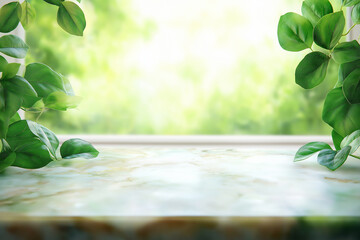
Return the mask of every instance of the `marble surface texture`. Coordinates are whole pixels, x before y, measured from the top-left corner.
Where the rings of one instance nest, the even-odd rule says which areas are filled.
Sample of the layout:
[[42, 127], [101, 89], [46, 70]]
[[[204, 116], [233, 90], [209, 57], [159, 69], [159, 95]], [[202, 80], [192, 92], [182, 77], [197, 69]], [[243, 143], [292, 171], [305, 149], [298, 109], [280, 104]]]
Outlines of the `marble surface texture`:
[[83, 159], [63, 160], [51, 163], [45, 168], [33, 170], [26, 170], [14, 167], [8, 169], [0, 175], [0, 216], [22, 216], [26, 217], [43, 216], [50, 217], [73, 216], [91, 217], [102, 216], [254, 216], [266, 217], [271, 216], [289, 217], [304, 216], [360, 216], [360, 160], [349, 159], [339, 170], [332, 172], [317, 164], [315, 156], [303, 162], [297, 163], [291, 162], [297, 148], [285, 148], [279, 147], [267, 148], [205, 147], [165, 147], [124, 147], [100, 148], [101, 152], [98, 158], [89, 160]]

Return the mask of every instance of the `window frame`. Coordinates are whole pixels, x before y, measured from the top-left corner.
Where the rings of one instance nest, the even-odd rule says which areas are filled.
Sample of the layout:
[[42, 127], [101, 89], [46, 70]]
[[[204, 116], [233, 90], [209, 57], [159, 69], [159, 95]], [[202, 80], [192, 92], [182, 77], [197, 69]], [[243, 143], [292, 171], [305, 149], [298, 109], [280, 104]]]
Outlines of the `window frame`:
[[[72, 134], [68, 135], [59, 135], [60, 142], [63, 142], [70, 138], [81, 138], [94, 144], [112, 146], [110, 145], [139, 146], [144, 146], [148, 145], [153, 146], [159, 145], [166, 146], [174, 146], [178, 145], [185, 146], [268, 146], [300, 146], [312, 141], [320, 141], [332, 144], [331, 136], [318, 135], [314, 136], [294, 135], [185, 135], [165, 135], [95, 135], [97, 134], [81, 135]], [[347, 41], [355, 39], [360, 35], [360, 26], [355, 26], [347, 37]], [[13, 34], [22, 38], [25, 39], [25, 31], [20, 23], [17, 28], [8, 34]], [[347, 27], [348, 28], [352, 27], [351, 14], [352, 7], [347, 11], [346, 11]], [[16, 59], [4, 56], [10, 62], [25, 63], [24, 59]], [[0, 7], [4, 5], [14, 0], [0, 0]], [[23, 119], [24, 115], [24, 112], [20, 110], [20, 114]], [[24, 0], [20, 0], [21, 3]], [[5, 34], [0, 34], [1, 36]]]

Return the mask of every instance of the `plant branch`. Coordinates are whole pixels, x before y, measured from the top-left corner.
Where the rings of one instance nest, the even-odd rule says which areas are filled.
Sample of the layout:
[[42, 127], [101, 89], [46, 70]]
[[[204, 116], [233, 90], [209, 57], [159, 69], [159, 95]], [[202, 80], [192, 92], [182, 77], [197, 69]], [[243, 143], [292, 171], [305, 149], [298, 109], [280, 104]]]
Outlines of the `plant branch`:
[[36, 121], [37, 123], [44, 112], [45, 108], [43, 108], [39, 114], [36, 119]]
[[355, 158], [360, 159], [360, 157], [355, 155], [350, 154], [350, 156]]
[[345, 34], [342, 34], [342, 36], [345, 36], [350, 33], [350, 32], [356, 25], [357, 24], [353, 24]]

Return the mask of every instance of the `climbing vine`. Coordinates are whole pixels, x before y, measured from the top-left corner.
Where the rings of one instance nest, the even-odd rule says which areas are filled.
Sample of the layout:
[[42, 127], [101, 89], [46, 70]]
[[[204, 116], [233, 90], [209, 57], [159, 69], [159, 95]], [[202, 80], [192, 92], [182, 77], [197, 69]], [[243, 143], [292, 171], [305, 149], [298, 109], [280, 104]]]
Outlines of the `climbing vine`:
[[[356, 153], [360, 145], [360, 46], [357, 40], [349, 41], [340, 41], [358, 24], [360, 24], [360, 0], [341, 0], [341, 7], [338, 11], [334, 11], [332, 4], [327, 0], [305, 0], [302, 4], [301, 11], [302, 15], [290, 12], [280, 17], [278, 28], [278, 38], [280, 46], [287, 51], [298, 52], [306, 49], [311, 50], [298, 65], [295, 71], [295, 82], [305, 89], [311, 89], [321, 84], [325, 79], [330, 60], [334, 60], [339, 66], [338, 73], [339, 71], [338, 80], [333, 89], [328, 92], [324, 104], [322, 115], [322, 120], [332, 127], [332, 138], [335, 149], [326, 143], [322, 142], [312, 142], [303, 146], [297, 151], [294, 161], [301, 161], [306, 159], [318, 152], [317, 162], [331, 170], [335, 170], [342, 166], [349, 157], [360, 158]], [[346, 10], [351, 11], [351, 17], [353, 24], [348, 30], [345, 30], [346, 22], [344, 15], [344, 10], [348, 7], [353, 7]]]
[[[44, 167], [51, 161], [78, 157], [91, 158], [95, 157], [100, 153], [89, 143], [80, 139], [71, 139], [64, 142], [61, 146], [55, 134], [45, 127], [33, 121], [22, 119], [18, 113], [19, 109], [39, 113], [39, 117], [47, 108], [62, 111], [76, 107], [79, 102], [79, 98], [75, 94], [68, 79], [64, 76], [42, 63], [31, 63], [23, 67], [18, 63], [9, 63], [4, 56], [20, 59], [25, 57], [29, 48], [22, 39], [9, 33], [20, 24], [26, 29], [33, 25], [36, 13], [29, 0], [23, 2], [13, 1], [3, 6], [0, 10], [0, 32], [6, 34], [0, 38], [0, 52], [5, 55], [0, 55], [0, 171], [10, 166], [14, 166], [31, 169]], [[59, 26], [71, 35], [82, 36], [86, 25], [85, 15], [77, 2], [60, 0], [43, 0], [57, 8], [57, 21]]]

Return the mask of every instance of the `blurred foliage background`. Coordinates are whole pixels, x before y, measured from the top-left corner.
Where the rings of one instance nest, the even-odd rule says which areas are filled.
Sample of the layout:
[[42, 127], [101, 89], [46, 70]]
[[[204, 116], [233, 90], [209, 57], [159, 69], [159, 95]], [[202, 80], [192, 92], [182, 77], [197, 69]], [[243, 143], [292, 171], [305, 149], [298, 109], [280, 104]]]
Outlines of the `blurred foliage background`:
[[[36, 24], [25, 35], [31, 50], [25, 62], [43, 62], [70, 79], [77, 94], [83, 98], [79, 108], [65, 112], [48, 111], [40, 118], [40, 122], [58, 133], [113, 134], [328, 134], [331, 130], [321, 119], [322, 104], [327, 92], [337, 80], [337, 65], [333, 63], [323, 84], [310, 91], [303, 90], [293, 82], [296, 65], [308, 51], [301, 54], [287, 52], [281, 49], [277, 41], [277, 24], [280, 16], [289, 11], [300, 13], [302, 1], [290, 0], [256, 1], [234, 0], [121, 0], [106, 1], [102, 0], [83, 0], [81, 4], [87, 19], [87, 26], [83, 38], [69, 35], [56, 25], [56, 8], [38, 0], [31, 0], [37, 12]], [[335, 9], [339, 9], [338, 1], [332, 1]], [[26, 116], [35, 120], [36, 115]]]

